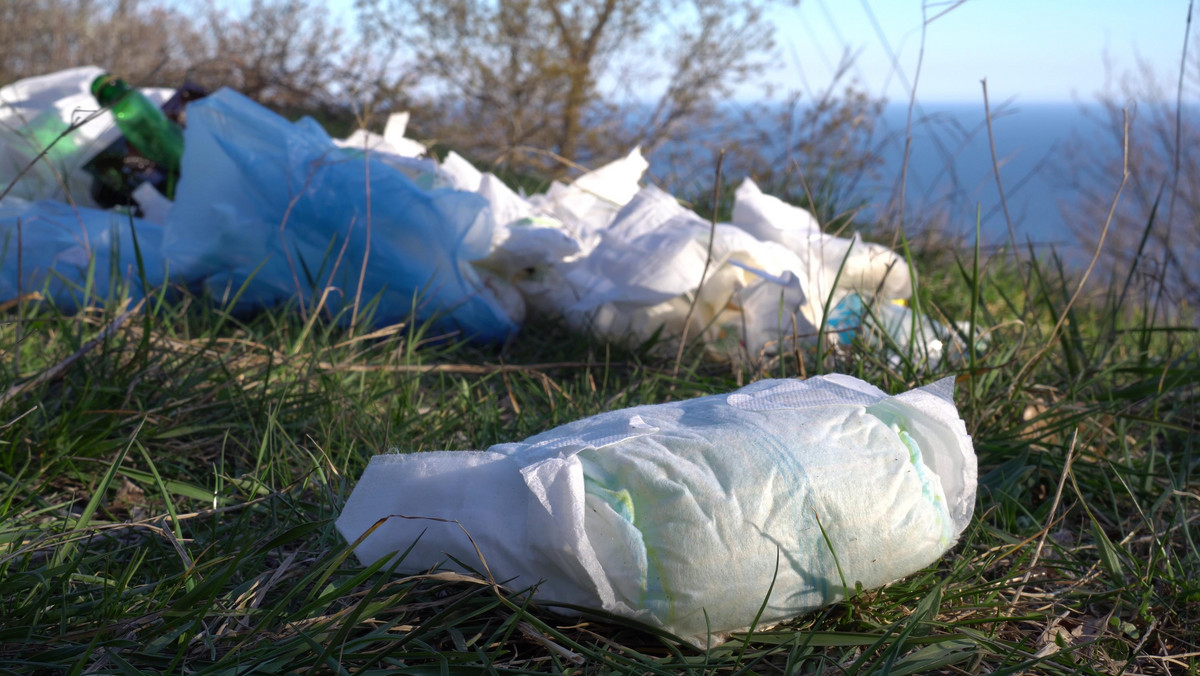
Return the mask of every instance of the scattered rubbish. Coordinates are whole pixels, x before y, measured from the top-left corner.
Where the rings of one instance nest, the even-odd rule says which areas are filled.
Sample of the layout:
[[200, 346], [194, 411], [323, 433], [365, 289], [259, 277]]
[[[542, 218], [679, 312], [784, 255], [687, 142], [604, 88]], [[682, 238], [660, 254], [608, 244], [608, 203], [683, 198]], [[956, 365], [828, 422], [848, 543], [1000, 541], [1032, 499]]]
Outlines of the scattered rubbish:
[[[110, 112], [100, 108], [90, 90], [91, 83], [104, 72], [98, 67], [81, 67], [23, 80], [0, 88], [0, 193], [30, 201], [51, 200], [67, 202], [86, 207], [104, 206], [92, 199], [93, 178], [85, 167], [101, 150], [122, 138]], [[148, 89], [141, 92], [155, 103], [167, 101], [171, 91], [163, 89]]]
[[[162, 248], [142, 252], [157, 267], [149, 277], [205, 291], [221, 302], [238, 293], [240, 311], [292, 302], [346, 321], [399, 322], [411, 316], [439, 321], [441, 328], [481, 341], [498, 342], [511, 338], [528, 316], [561, 316], [574, 329], [671, 353], [680, 339], [698, 342], [712, 358], [748, 361], [814, 344], [823, 325], [843, 341], [878, 333], [883, 350], [920, 349], [927, 364], [962, 355], [953, 330], [893, 303], [913, 295], [913, 276], [907, 262], [885, 246], [823, 233], [810, 213], [764, 193], [749, 179], [737, 189], [731, 222], [710, 224], [655, 187], [640, 185], [648, 164], [637, 147], [625, 157], [535, 195], [520, 194], [451, 151], [440, 163], [419, 143], [404, 136], [408, 114], [392, 115], [382, 135], [360, 130], [346, 139], [332, 140], [312, 119], [289, 122], [229, 89], [209, 95], [189, 84], [177, 91], [135, 89], [90, 66], [21, 81], [0, 89], [0, 190], [25, 201], [4, 211], [30, 220], [47, 201], [131, 211], [133, 227], [162, 226], [146, 243], [161, 241]], [[25, 270], [86, 271], [58, 265], [61, 236], [30, 225], [21, 232]], [[0, 262], [0, 275], [16, 280], [15, 216], [0, 224], [9, 243]], [[98, 227], [90, 214], [75, 225], [79, 240]], [[57, 229], [68, 227], [60, 211], [49, 210]], [[113, 264], [93, 247], [99, 268]], [[169, 280], [156, 276], [162, 265], [171, 271]]]
[[336, 523], [363, 565], [402, 555], [397, 570], [474, 569], [515, 590], [532, 588], [538, 600], [600, 610], [658, 626], [701, 646], [757, 624], [762, 628], [851, 596], [859, 584], [866, 590], [895, 581], [938, 560], [955, 542], [972, 517], [976, 487], [976, 461], [972, 443], [954, 405], [952, 378], [893, 397], [850, 376], [832, 375], [800, 380], [764, 380], [727, 394], [609, 412], [564, 425], [520, 442], [496, 445], [484, 451], [448, 451], [374, 456]]
[[[342, 322], [398, 323], [413, 317], [475, 341], [509, 341], [529, 315], [559, 316], [577, 330], [672, 350], [683, 339], [698, 341], [712, 358], [752, 361], [815, 341], [822, 326], [838, 341], [860, 340], [885, 352], [921, 349], [928, 361], [962, 358], [959, 333], [898, 303], [914, 293], [909, 264], [885, 246], [824, 234], [811, 215], [744, 182], [737, 190], [731, 223], [709, 223], [657, 187], [640, 185], [648, 165], [640, 150], [541, 194], [524, 196], [452, 152], [440, 163], [404, 134], [407, 115], [393, 115], [382, 135], [362, 131], [335, 141], [312, 119], [290, 122], [231, 90], [135, 90], [92, 66], [25, 80], [0, 88], [0, 301], [39, 297], [67, 310], [178, 284], [243, 310], [294, 303]], [[802, 381], [763, 381], [725, 395], [606, 413], [489, 450], [374, 457], [336, 525], [350, 542], [380, 524], [355, 549], [364, 564], [407, 550], [404, 568], [474, 563], [508, 585], [535, 587], [539, 599], [598, 609], [657, 625], [699, 644], [754, 624], [771, 624], [902, 577], [936, 560], [952, 545], [972, 515], [976, 461], [947, 380], [893, 397], [848, 376], [825, 376]]]
[[98, 205], [107, 208], [122, 206], [142, 206], [135, 194], [142, 185], [147, 184], [170, 200], [178, 181], [183, 147], [182, 129], [186, 121], [186, 105], [207, 95], [207, 91], [187, 81], [159, 108], [139, 91], [131, 90], [125, 82], [103, 73], [92, 82], [91, 89], [98, 102], [111, 112], [122, 135], [94, 156], [83, 168], [94, 178], [91, 194]]
[[846, 293], [859, 293], [884, 300], [907, 299], [913, 294], [912, 280], [907, 262], [890, 249], [878, 244], [864, 242], [856, 234], [849, 238], [836, 237], [822, 232], [813, 216], [803, 209], [786, 203], [776, 197], [764, 194], [752, 180], [746, 179], [736, 191], [732, 223], [760, 240], [780, 243], [802, 259], [803, 267], [797, 273], [802, 275], [811, 300], [804, 314], [815, 323], [819, 323], [824, 303], [832, 296], [835, 302]]
[[[815, 328], [799, 313], [807, 295], [795, 273], [802, 265], [797, 257], [778, 243], [760, 241], [735, 226], [721, 223], [714, 228], [656, 187], [643, 188], [602, 233], [599, 244], [584, 258], [557, 266], [563, 280], [557, 304], [570, 325], [578, 330], [589, 330], [608, 339], [645, 342], [662, 329], [669, 336], [681, 336], [685, 328], [715, 356], [739, 359], [747, 350], [752, 357], [793, 334], [792, 317], [798, 317], [804, 335], [815, 335]], [[708, 263], [709, 233], [713, 232], [712, 261]], [[709, 271], [702, 287], [699, 282], [707, 267]], [[669, 353], [674, 350], [670, 343], [661, 344]]]
[[166, 117], [163, 112], [143, 94], [130, 88], [126, 81], [109, 74], [105, 74], [96, 78], [91, 85], [91, 91], [100, 105], [110, 110], [126, 141], [165, 174], [166, 190], [162, 192], [169, 200], [174, 194], [174, 185], [177, 180], [183, 152], [183, 136], [181, 128]]
[[[959, 364], [966, 362], [968, 341], [959, 336], [967, 334], [963, 327], [951, 327], [916, 313], [910, 308], [898, 303], [873, 301], [856, 293], [850, 293], [842, 298], [830, 312], [826, 324], [839, 343], [849, 345], [857, 338], [859, 343], [876, 354], [885, 355], [893, 366], [899, 365], [906, 359], [916, 359], [919, 363], [937, 364], [946, 359]], [[977, 347], [984, 347], [987, 343], [977, 339]]]

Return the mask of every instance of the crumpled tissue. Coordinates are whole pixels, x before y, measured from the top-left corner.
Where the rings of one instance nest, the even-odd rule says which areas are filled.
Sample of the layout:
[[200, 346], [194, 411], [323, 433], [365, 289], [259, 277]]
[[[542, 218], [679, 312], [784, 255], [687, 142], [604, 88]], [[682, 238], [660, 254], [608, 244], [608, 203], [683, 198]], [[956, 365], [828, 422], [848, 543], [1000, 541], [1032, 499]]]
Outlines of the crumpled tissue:
[[515, 589], [533, 588], [536, 599], [617, 614], [660, 627], [700, 646], [750, 628], [762, 606], [759, 626], [767, 626], [848, 597], [860, 582], [865, 589], [887, 584], [931, 564], [953, 545], [972, 517], [976, 490], [976, 462], [972, 442], [954, 404], [952, 378], [893, 396], [850, 376], [832, 375], [800, 380], [764, 380], [727, 394], [612, 411], [564, 425], [517, 443], [500, 444], [483, 451], [448, 451], [374, 456], [336, 524], [349, 543], [359, 539], [354, 553], [364, 565], [405, 553], [397, 569], [419, 571], [442, 567], [461, 571], [455, 560]]

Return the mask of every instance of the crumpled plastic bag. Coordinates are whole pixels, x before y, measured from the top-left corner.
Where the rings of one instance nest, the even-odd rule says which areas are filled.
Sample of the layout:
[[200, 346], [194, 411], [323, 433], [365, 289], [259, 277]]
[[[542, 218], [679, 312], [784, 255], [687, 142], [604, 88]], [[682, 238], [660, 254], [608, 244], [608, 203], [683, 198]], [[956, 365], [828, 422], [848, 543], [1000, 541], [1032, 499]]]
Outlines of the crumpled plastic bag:
[[[945, 360], [955, 363], [964, 363], [968, 356], [968, 342], [961, 337], [969, 334], [969, 323], [961, 323], [955, 328], [914, 312], [909, 308], [889, 302], [871, 301], [855, 293], [847, 294], [830, 312], [826, 324], [838, 343], [849, 344], [857, 340], [858, 344], [878, 355], [885, 355], [889, 363], [897, 367], [907, 360], [913, 360], [918, 365], [939, 364]], [[985, 350], [988, 342], [981, 337], [976, 340], [977, 350]]]
[[[158, 225], [122, 213], [79, 207], [49, 200], [33, 202], [8, 195], [0, 204], [0, 301], [35, 293], [49, 299], [59, 308], [70, 311], [97, 300], [118, 296], [118, 291], [136, 299], [164, 282], [164, 263], [160, 255], [162, 230]], [[134, 242], [135, 234], [144, 267], [139, 267]], [[142, 274], [149, 288], [142, 287]]]
[[356, 542], [355, 554], [364, 565], [405, 553], [398, 570], [460, 569], [454, 559], [516, 589], [533, 588], [536, 599], [609, 612], [658, 626], [700, 646], [750, 628], [762, 606], [761, 628], [848, 597], [860, 582], [865, 589], [887, 584], [933, 563], [953, 545], [972, 517], [976, 488], [976, 460], [971, 441], [953, 403], [952, 378], [893, 397], [850, 376], [832, 375], [801, 380], [764, 380], [727, 394], [613, 411], [561, 426], [517, 443], [500, 444], [483, 451], [451, 451], [379, 455], [372, 459], [335, 525], [348, 542]]
[[468, 262], [485, 257], [490, 252], [493, 228], [487, 201], [479, 195], [444, 188], [422, 189], [400, 170], [374, 156], [339, 148], [312, 118], [290, 122], [226, 88], [189, 106], [181, 178], [164, 232], [163, 253], [172, 262], [172, 274], [189, 281], [200, 280], [218, 298], [231, 297], [245, 283], [239, 308], [270, 306], [298, 297], [310, 308], [319, 297], [334, 316], [357, 300], [362, 308], [377, 300], [373, 322], [385, 325], [406, 320], [414, 310], [418, 320], [437, 318], [441, 326], [482, 341], [503, 341], [515, 332], [525, 310], [516, 291], [488, 284]]
[[[375, 304], [372, 317], [376, 325], [404, 321], [414, 309], [418, 320], [437, 318], [440, 327], [485, 342], [503, 341], [514, 334], [525, 315], [524, 302], [511, 284], [470, 264], [491, 253], [492, 225], [485, 197], [449, 189], [455, 178], [432, 160], [419, 157], [424, 148], [403, 136], [405, 117], [393, 115], [383, 136], [363, 132], [336, 143], [311, 119], [292, 124], [233, 92], [225, 91], [190, 106], [182, 174], [175, 205], [143, 185], [135, 195], [147, 218], [134, 220], [153, 280], [162, 283], [163, 261], [170, 262], [171, 281], [210, 290], [218, 300], [228, 299], [248, 282], [236, 310], [254, 309], [298, 298], [310, 308], [319, 304], [336, 317], [349, 303]], [[80, 253], [97, 253], [96, 267], [107, 274], [111, 262], [104, 250], [86, 245], [115, 221], [129, 222], [129, 217], [82, 209], [67, 214], [65, 202], [89, 206], [91, 178], [81, 167], [121, 134], [106, 111], [57, 141], [43, 160], [33, 161], [60, 132], [98, 109], [88, 86], [103, 70], [87, 66], [20, 81], [0, 89], [0, 191], [25, 171], [5, 200], [6, 214], [54, 224], [53, 228], [24, 227], [24, 271], [57, 271], [50, 295], [69, 307], [61, 291], [87, 284]], [[16, 281], [15, 257], [1, 261], [0, 276]], [[158, 104], [170, 97], [170, 90], [141, 90]], [[106, 299], [107, 285], [96, 284], [96, 300]], [[368, 164], [372, 197], [367, 206]], [[22, 288], [41, 280], [29, 277]]]

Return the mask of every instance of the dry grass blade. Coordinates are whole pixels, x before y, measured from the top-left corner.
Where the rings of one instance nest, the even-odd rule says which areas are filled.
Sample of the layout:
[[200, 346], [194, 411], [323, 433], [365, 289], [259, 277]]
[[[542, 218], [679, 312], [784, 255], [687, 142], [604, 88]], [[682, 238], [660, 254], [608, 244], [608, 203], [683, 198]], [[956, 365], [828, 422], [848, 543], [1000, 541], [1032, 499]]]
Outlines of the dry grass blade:
[[[996, 149], [993, 121], [988, 94], [987, 82], [986, 78], [981, 81], [985, 111], [985, 119], [988, 135], [989, 146], [992, 162], [992, 170], [996, 183], [1002, 209], [1008, 231], [1014, 263], [1019, 265], [1020, 261], [1019, 250], [1012, 220], [1009, 210], [1006, 194], [1000, 172], [999, 160]], [[1027, 285], [1025, 289], [1026, 296], [1029, 295]]]
[[559, 362], [523, 365], [507, 364], [494, 365], [482, 364], [355, 364], [336, 364], [329, 362], [318, 362], [317, 367], [330, 372], [366, 373], [429, 374], [486, 375], [516, 373], [538, 373], [549, 370], [570, 369], [621, 368], [637, 368], [632, 364], [593, 362]]
[[713, 249], [716, 236], [717, 215], [719, 211], [720, 192], [722, 184], [722, 167], [725, 154], [723, 148], [718, 154], [712, 200], [712, 212], [706, 258], [702, 273], [685, 317], [673, 368], [672, 375], [673, 379], [677, 377], [687, 343], [689, 329], [711, 265], [713, 260]]
[[1041, 558], [1044, 546], [1051, 529], [1055, 523], [1055, 517], [1061, 500], [1062, 492], [1075, 457], [1077, 432], [1073, 435], [1066, 460], [1058, 481], [1047, 518], [1046, 524], [1042, 529], [1034, 552], [1020, 586], [1013, 595], [1012, 605], [1017, 606], [1020, 602], [1026, 586]]
[[1123, 156], [1121, 180], [1112, 199], [1108, 214], [1092, 257], [1077, 284], [1074, 292], [1065, 305], [1043, 346], [1037, 354], [1024, 365], [1014, 380], [1014, 389], [1019, 388], [1025, 381], [1032, 369], [1039, 364], [1046, 354], [1055, 343], [1071, 310], [1078, 300], [1101, 254], [1110, 227], [1117, 210], [1121, 195], [1130, 176], [1129, 165], [1129, 130], [1128, 113], [1126, 110], [1124, 119]]

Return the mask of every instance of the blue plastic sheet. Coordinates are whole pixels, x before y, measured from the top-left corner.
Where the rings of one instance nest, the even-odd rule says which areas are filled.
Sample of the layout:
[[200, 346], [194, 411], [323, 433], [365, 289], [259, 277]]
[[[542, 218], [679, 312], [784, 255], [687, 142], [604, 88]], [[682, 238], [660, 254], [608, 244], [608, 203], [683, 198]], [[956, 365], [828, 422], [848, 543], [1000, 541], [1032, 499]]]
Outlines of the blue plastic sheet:
[[[63, 309], [72, 310], [96, 301], [124, 294], [136, 299], [143, 295], [142, 276], [150, 289], [160, 286], [164, 279], [164, 263], [161, 255], [162, 227], [118, 212], [97, 210], [49, 200], [33, 202], [7, 196], [0, 204], [0, 299], [8, 300], [22, 294], [39, 293]], [[138, 264], [134, 233], [142, 255], [142, 268]]]
[[477, 194], [444, 189], [424, 190], [397, 169], [360, 152], [338, 148], [320, 126], [309, 118], [292, 123], [227, 88], [189, 106], [181, 180], [163, 234], [163, 255], [170, 261], [172, 277], [190, 283], [202, 282], [217, 298], [230, 297], [245, 285], [238, 308], [268, 306], [298, 298], [310, 308], [320, 305], [344, 321], [350, 318], [349, 304], [358, 302], [360, 315], [371, 308], [373, 324], [385, 325], [415, 317], [481, 341], [502, 341], [519, 329], [486, 288], [469, 262], [489, 254], [493, 227], [487, 200]]

